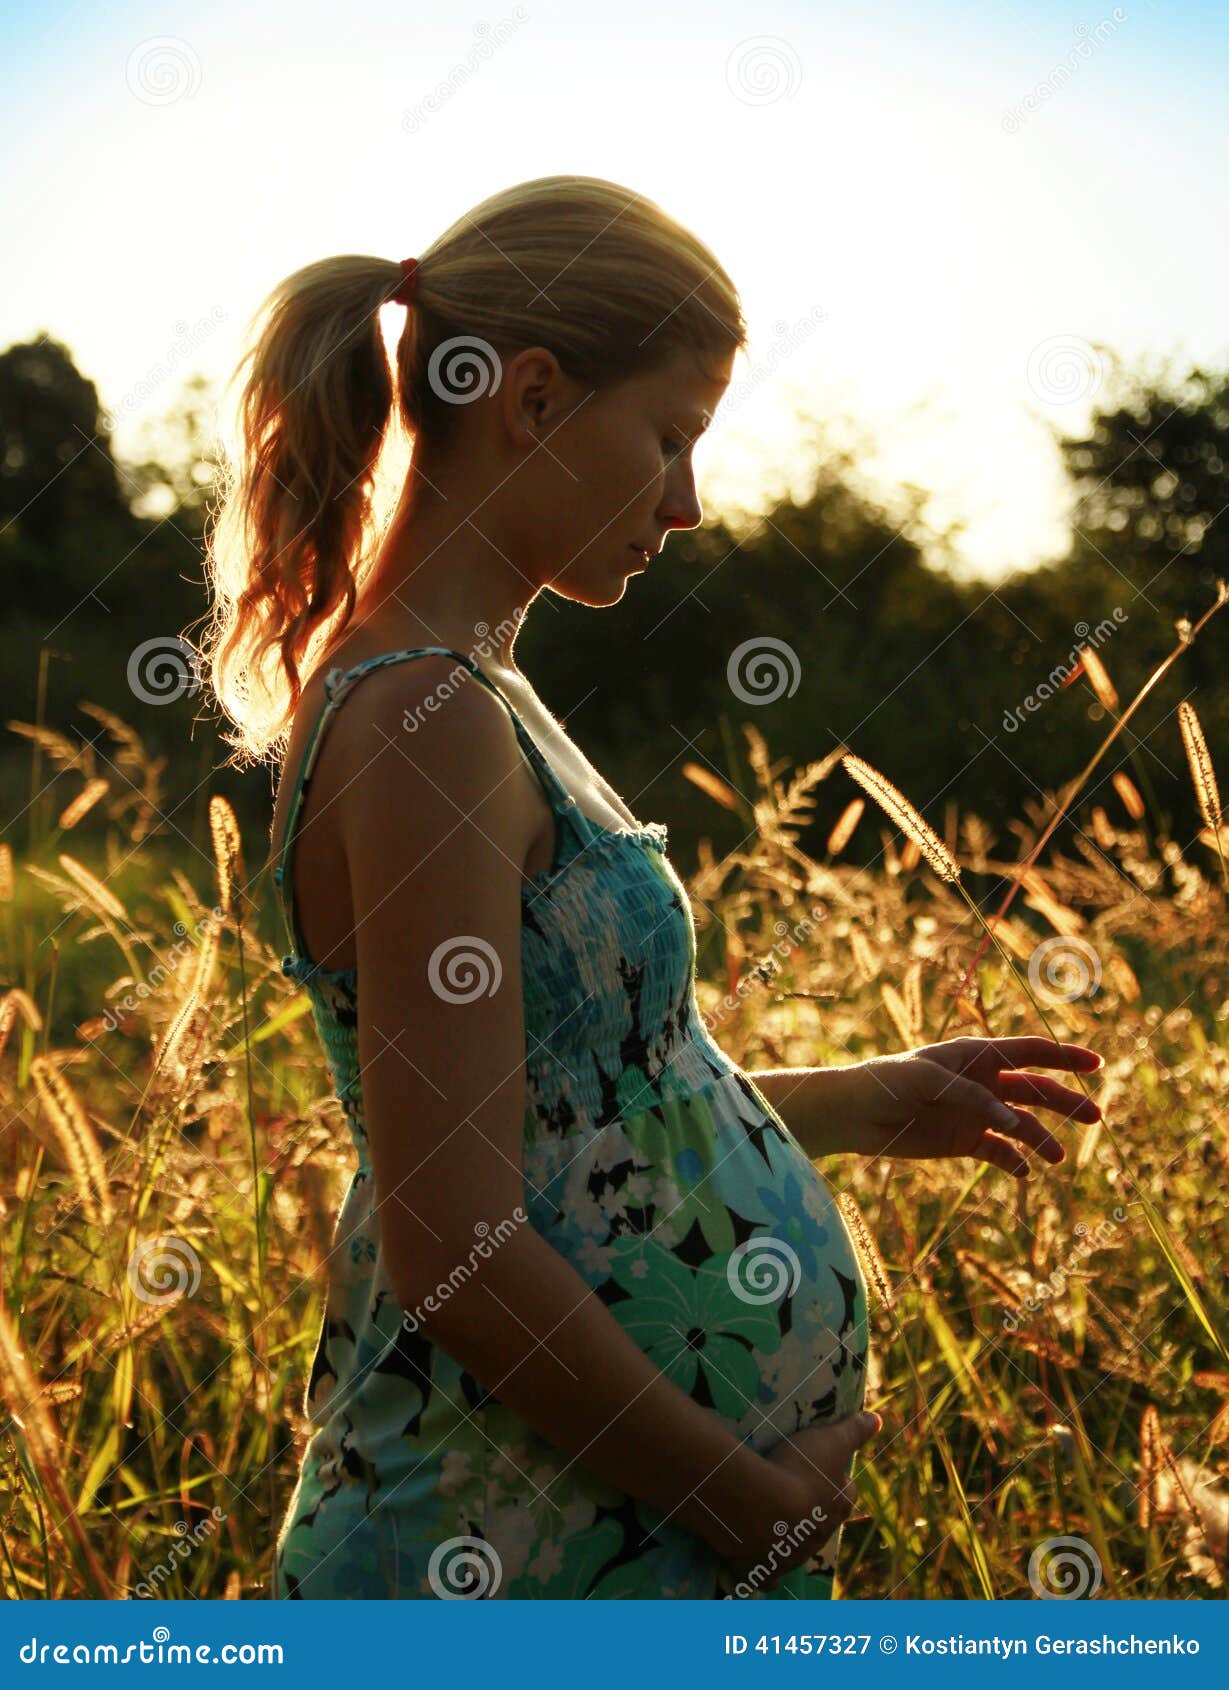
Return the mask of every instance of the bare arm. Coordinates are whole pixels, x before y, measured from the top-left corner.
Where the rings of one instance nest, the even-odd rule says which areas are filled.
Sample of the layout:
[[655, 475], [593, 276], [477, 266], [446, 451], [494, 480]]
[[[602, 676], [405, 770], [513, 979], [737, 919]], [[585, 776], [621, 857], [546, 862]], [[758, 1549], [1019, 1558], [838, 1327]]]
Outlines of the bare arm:
[[[454, 660], [431, 656], [366, 677], [324, 743], [321, 786], [338, 794], [330, 807], [344, 847], [355, 915], [359, 997], [358, 1048], [384, 1255], [398, 1301], [442, 1348], [551, 1443], [623, 1491], [648, 1503], [731, 1557], [752, 1555], [771, 1539], [774, 1520], [795, 1519], [812, 1504], [806, 1475], [752, 1452], [657, 1368], [575, 1270], [529, 1224], [506, 1225], [525, 1202], [522, 1157], [526, 1088], [521, 956], [521, 871], [533, 824], [525, 818], [522, 757], [508, 715], [478, 682], [465, 682], [412, 733], [402, 717], [439, 684]], [[503, 1240], [475, 1264], [473, 1248], [480, 1222]]]

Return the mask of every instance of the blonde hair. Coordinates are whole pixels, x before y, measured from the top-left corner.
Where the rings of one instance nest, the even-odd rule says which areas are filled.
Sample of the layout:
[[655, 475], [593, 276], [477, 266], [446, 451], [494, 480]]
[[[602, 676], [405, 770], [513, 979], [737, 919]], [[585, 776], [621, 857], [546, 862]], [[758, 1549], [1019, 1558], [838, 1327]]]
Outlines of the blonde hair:
[[201, 653], [220, 706], [238, 731], [227, 736], [236, 764], [284, 754], [303, 674], [342, 635], [371, 567], [372, 485], [394, 414], [411, 436], [442, 445], [457, 416], [432, 362], [456, 338], [486, 341], [501, 357], [535, 344], [552, 350], [567, 374], [596, 388], [661, 367], [683, 347], [704, 359], [728, 356], [746, 345], [746, 326], [734, 286], [707, 246], [649, 199], [603, 179], [560, 174], [515, 185], [480, 203], [419, 254], [416, 289], [390, 370], [378, 314], [403, 281], [399, 260], [356, 255], [325, 258], [295, 271], [273, 289], [252, 321], [259, 329], [238, 367], [251, 362], [239, 409], [240, 463], [229, 471], [208, 543], [206, 566], [213, 602]]

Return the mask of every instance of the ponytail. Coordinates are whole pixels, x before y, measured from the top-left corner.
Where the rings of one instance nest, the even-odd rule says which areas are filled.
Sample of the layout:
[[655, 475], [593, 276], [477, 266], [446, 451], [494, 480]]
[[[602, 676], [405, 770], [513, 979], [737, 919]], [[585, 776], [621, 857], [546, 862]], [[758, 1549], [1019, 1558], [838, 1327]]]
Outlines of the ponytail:
[[395, 262], [367, 256], [339, 256], [318, 261], [291, 274], [272, 291], [258, 312], [259, 333], [239, 365], [251, 363], [238, 411], [241, 467], [231, 475], [209, 546], [208, 569], [215, 601], [210, 677], [221, 704], [244, 731], [228, 742], [250, 755], [285, 746], [289, 719], [301, 693], [301, 665], [320, 637], [351, 616], [356, 602], [356, 565], [368, 536], [373, 476], [391, 413], [394, 386], [380, 331], [379, 308], [399, 286], [402, 272]]

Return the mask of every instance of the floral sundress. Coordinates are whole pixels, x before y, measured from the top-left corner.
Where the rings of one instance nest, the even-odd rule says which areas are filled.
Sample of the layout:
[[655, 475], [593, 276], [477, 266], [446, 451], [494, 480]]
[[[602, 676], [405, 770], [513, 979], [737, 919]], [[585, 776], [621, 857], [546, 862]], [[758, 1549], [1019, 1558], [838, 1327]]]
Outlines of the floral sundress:
[[[785, 1434], [859, 1410], [864, 1397], [868, 1338], [866, 1288], [852, 1242], [828, 1185], [752, 1080], [725, 1054], [704, 1025], [695, 996], [696, 933], [687, 895], [667, 856], [665, 825], [608, 830], [581, 812], [506, 696], [466, 653], [430, 646], [384, 654], [325, 677], [326, 703], [303, 760], [274, 874], [291, 947], [281, 970], [305, 989], [358, 1159], [336, 1222], [328, 1264], [327, 1298], [303, 1403], [310, 1431], [274, 1554], [274, 1596], [293, 1598], [829, 1598], [839, 1535], [811, 1525], [810, 1558], [770, 1591], [731, 1568], [701, 1539], [596, 1475], [547, 1441], [428, 1337], [397, 1303], [384, 1263], [357, 1056], [358, 971], [322, 969], [305, 956], [286, 867], [324, 727], [354, 685], [376, 668], [427, 654], [451, 655], [504, 703], [556, 817], [556, 860], [522, 885], [522, 956], [527, 1086], [524, 1120], [524, 1212], [666, 1376], [758, 1453]], [[808, 1526], [781, 1522], [795, 1544]]]

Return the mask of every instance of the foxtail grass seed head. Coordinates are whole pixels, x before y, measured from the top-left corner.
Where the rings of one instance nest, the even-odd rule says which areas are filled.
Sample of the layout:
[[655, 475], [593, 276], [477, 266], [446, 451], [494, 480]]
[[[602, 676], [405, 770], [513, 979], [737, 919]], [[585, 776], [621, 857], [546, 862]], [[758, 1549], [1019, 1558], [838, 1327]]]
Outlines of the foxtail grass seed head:
[[12, 848], [8, 843], [0, 843], [0, 902], [12, 902], [14, 892]]
[[241, 893], [244, 879], [241, 836], [233, 810], [227, 800], [219, 795], [213, 795], [209, 805], [209, 823], [214, 852], [219, 894], [219, 905], [223, 915], [229, 914], [231, 907], [232, 890], [237, 888]]
[[908, 1008], [903, 997], [890, 982], [882, 982], [880, 987], [883, 1003], [897, 1029], [903, 1045], [907, 1050], [915, 1041], [912, 1023]]
[[846, 806], [834, 827], [827, 842], [827, 853], [834, 858], [839, 855], [848, 843], [860, 820], [865, 808], [865, 799], [857, 798], [850, 801]]
[[108, 779], [97, 778], [89, 780], [83, 789], [65, 808], [61, 813], [58, 824], [61, 829], [67, 831], [74, 827], [94, 806], [109, 789], [110, 783]]
[[1145, 1529], [1151, 1525], [1155, 1511], [1157, 1478], [1162, 1459], [1161, 1450], [1163, 1439], [1158, 1412], [1153, 1404], [1148, 1404], [1144, 1409], [1141, 1422], [1140, 1445], [1139, 1516], [1141, 1526]]
[[894, 1302], [886, 1268], [873, 1237], [855, 1200], [849, 1192], [843, 1191], [837, 1195], [838, 1205], [847, 1225], [863, 1266], [865, 1277], [872, 1284], [888, 1311], [894, 1311]]
[[108, 1223], [115, 1217], [105, 1165], [98, 1142], [75, 1094], [64, 1077], [46, 1056], [37, 1056], [31, 1061], [30, 1076], [73, 1173], [82, 1205], [91, 1223]]
[[739, 799], [737, 794], [728, 784], [702, 765], [688, 760], [682, 765], [681, 774], [701, 791], [722, 807], [733, 812], [739, 809]]
[[35, 1003], [23, 989], [14, 986], [6, 995], [5, 1001], [10, 1002], [14, 1009], [19, 1012], [31, 1030], [37, 1032], [42, 1030], [43, 1024], [41, 1015]]
[[879, 772], [852, 754], [845, 754], [842, 761], [848, 773], [881, 807], [907, 836], [914, 841], [934, 871], [943, 881], [959, 883], [960, 870], [944, 844], [905, 797]]
[[1112, 784], [1132, 820], [1141, 820], [1145, 813], [1145, 806], [1137, 788], [1127, 775], [1121, 771], [1117, 771], [1112, 777]]
[[67, 854], [59, 853], [58, 860], [65, 873], [82, 891], [86, 904], [99, 915], [119, 920], [127, 920], [126, 908], [85, 866]]
[[1193, 707], [1184, 700], [1178, 707], [1179, 722], [1194, 786], [1202, 815], [1207, 825], [1216, 834], [1222, 824], [1222, 815], [1218, 787], [1211, 758], [1199, 719]]
[[4, 1306], [0, 1303], [0, 1394], [13, 1420], [23, 1432], [36, 1466], [42, 1469], [53, 1467], [60, 1459], [60, 1440], [52, 1420], [47, 1411], [43, 1395]]
[[1090, 648], [1081, 648], [1080, 654], [1082, 668], [1098, 700], [1107, 711], [1116, 711], [1119, 704], [1119, 697], [1098, 654]]

